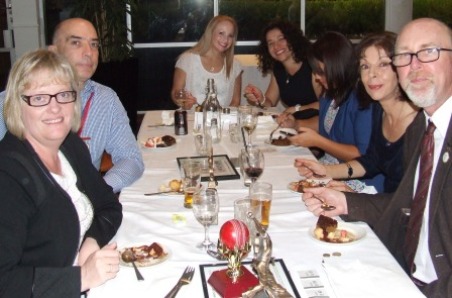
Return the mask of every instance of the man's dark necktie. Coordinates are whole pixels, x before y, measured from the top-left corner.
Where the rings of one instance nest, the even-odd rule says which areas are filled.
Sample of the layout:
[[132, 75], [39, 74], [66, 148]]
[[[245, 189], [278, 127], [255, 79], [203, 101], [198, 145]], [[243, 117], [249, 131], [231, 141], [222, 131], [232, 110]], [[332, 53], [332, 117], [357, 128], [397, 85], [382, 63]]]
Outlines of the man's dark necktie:
[[436, 127], [433, 122], [429, 121], [427, 129], [424, 134], [422, 141], [421, 148], [419, 172], [418, 182], [414, 198], [411, 204], [411, 213], [407, 229], [407, 232], [405, 242], [405, 257], [411, 273], [415, 272], [414, 259], [419, 241], [419, 236], [428, 192], [433, 168], [434, 142], [433, 134]]

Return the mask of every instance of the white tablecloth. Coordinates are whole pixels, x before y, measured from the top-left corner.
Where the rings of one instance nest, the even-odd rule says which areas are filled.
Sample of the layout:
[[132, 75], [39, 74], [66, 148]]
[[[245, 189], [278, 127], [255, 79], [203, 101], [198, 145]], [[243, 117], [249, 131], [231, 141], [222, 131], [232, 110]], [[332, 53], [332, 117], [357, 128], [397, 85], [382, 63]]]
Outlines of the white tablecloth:
[[[294, 158], [300, 156], [313, 157], [307, 149], [294, 147], [288, 148], [279, 148], [263, 143], [273, 125], [260, 125], [255, 132], [254, 143], [265, 151], [265, 169], [260, 181], [273, 183], [273, 200], [271, 210], [270, 225], [268, 232], [273, 242], [273, 257], [284, 259], [300, 297], [369, 297], [361, 291], [363, 285], [367, 285], [376, 297], [402, 297], [401, 292], [406, 297], [423, 297], [398, 264], [368, 226], [363, 223], [358, 224], [368, 231], [366, 237], [361, 241], [347, 245], [329, 244], [317, 241], [309, 235], [309, 229], [315, 225], [317, 218], [307, 211], [299, 195], [287, 189], [287, 183], [300, 179], [293, 165]], [[187, 297], [192, 298], [204, 296], [199, 265], [219, 262], [195, 247], [203, 238], [203, 227], [195, 219], [191, 210], [183, 208], [183, 196], [144, 196], [145, 193], [158, 191], [160, 185], [180, 176], [176, 159], [178, 157], [196, 155], [190, 123], [188, 136], [176, 136], [177, 145], [163, 149], [142, 149], [146, 169], [142, 177], [135, 183], [121, 192], [120, 200], [123, 205], [124, 220], [115, 238], [119, 248], [139, 244], [147, 244], [158, 242], [165, 246], [170, 253], [169, 259], [161, 264], [140, 269], [146, 281], [138, 282], [132, 268], [122, 267], [117, 277], [100, 287], [90, 291], [90, 297], [164, 297], [175, 284], [186, 266], [191, 265], [197, 269], [191, 284], [181, 288], [178, 297]], [[218, 190], [221, 203], [219, 218], [219, 225], [211, 227], [210, 234], [212, 241], [217, 242], [219, 229], [224, 222], [233, 218], [233, 200], [246, 196], [248, 191], [240, 180], [219, 181]], [[146, 112], [138, 137], [139, 142], [151, 136], [174, 135], [173, 126], [147, 127], [151, 125], [161, 123], [161, 111]], [[214, 154], [227, 154], [230, 158], [237, 157], [240, 145], [231, 143], [226, 133], [221, 143], [214, 146]], [[348, 285], [335, 278], [335, 268], [332, 262], [327, 274], [322, 262], [327, 252], [334, 263], [347, 267], [342, 276], [343, 281], [350, 277]], [[367, 272], [355, 274], [364, 268], [368, 271], [373, 268], [387, 274], [374, 275]], [[299, 278], [305, 274], [318, 275], [318, 278]], [[390, 287], [382, 287], [386, 279]], [[356, 291], [349, 288], [357, 284]], [[336, 252], [340, 253], [339, 257], [331, 255]], [[193, 114], [189, 114], [189, 120], [193, 120]], [[175, 216], [183, 219], [175, 222]], [[391, 282], [395, 276], [398, 283]], [[252, 252], [247, 259], [251, 260]]]

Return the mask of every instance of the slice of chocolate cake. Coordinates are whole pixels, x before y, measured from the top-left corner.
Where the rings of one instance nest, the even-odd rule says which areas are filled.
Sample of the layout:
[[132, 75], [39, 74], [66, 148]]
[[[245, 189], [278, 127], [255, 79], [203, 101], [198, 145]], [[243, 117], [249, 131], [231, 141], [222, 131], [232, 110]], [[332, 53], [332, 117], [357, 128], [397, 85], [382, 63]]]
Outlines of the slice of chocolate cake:
[[291, 143], [289, 139], [285, 138], [284, 138], [281, 136], [276, 139], [272, 139], [271, 144], [277, 146], [287, 146], [291, 145]]
[[338, 222], [334, 219], [323, 215], [320, 215], [316, 225], [316, 229], [315, 229], [314, 233], [317, 238], [321, 240], [328, 241], [329, 237], [328, 236], [331, 232], [334, 236], [334, 234], [338, 226]]

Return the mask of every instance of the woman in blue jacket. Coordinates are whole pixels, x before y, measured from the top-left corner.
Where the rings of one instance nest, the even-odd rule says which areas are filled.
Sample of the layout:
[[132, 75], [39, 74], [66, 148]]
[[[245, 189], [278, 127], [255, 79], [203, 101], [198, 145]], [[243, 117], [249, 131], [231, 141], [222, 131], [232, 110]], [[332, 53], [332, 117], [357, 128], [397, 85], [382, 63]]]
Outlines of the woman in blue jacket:
[[[359, 102], [355, 88], [357, 80], [357, 61], [352, 43], [343, 35], [337, 32], [327, 32], [314, 43], [308, 55], [308, 59], [316, 79], [323, 86], [325, 91], [320, 100], [318, 131], [307, 127], [300, 126], [295, 128], [300, 133], [290, 139], [292, 143], [301, 146], [318, 148], [325, 153], [320, 160], [323, 164], [336, 164], [354, 159], [364, 154], [368, 146], [372, 129], [372, 117], [373, 103], [369, 102], [363, 103]], [[348, 182], [350, 187], [356, 191], [362, 191], [366, 185], [375, 187], [377, 191], [383, 190], [383, 175], [378, 175], [370, 179], [365, 179], [361, 181], [355, 180]]]

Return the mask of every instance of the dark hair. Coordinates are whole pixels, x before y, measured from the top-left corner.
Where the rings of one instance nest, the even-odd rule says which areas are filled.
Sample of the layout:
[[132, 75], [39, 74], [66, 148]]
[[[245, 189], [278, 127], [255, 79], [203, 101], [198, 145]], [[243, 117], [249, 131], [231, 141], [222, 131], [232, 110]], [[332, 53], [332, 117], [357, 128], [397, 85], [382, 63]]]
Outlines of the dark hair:
[[355, 85], [357, 78], [357, 61], [352, 43], [341, 33], [330, 31], [321, 36], [311, 47], [308, 53], [308, 61], [312, 69], [313, 73], [323, 74], [318, 62], [324, 63], [324, 74], [329, 88], [325, 91], [325, 95], [334, 99], [337, 107], [344, 103]]
[[264, 28], [261, 34], [260, 41], [257, 51], [257, 54], [259, 62], [259, 69], [265, 74], [266, 74], [273, 69], [275, 61], [269, 52], [267, 42], [267, 33], [272, 30], [279, 29], [284, 36], [287, 42], [288, 47], [292, 51], [295, 62], [299, 62], [306, 59], [308, 50], [311, 44], [309, 40], [304, 36], [303, 31], [292, 23], [284, 21], [277, 20], [270, 23]]
[[[388, 57], [392, 57], [394, 54], [395, 45], [397, 36], [394, 32], [385, 31], [385, 32], [367, 34], [356, 47], [355, 49], [358, 62], [357, 66], [359, 70], [359, 61], [363, 56], [364, 52], [370, 47], [375, 46], [376, 48], [384, 50]], [[367, 92], [360, 78], [358, 76], [357, 85], [357, 90], [358, 98], [362, 107], [367, 107], [374, 101]], [[406, 101], [408, 100], [408, 98], [404, 91], [399, 87], [400, 95], [399, 100]], [[396, 72], [396, 68], [392, 66], [393, 71]]]

